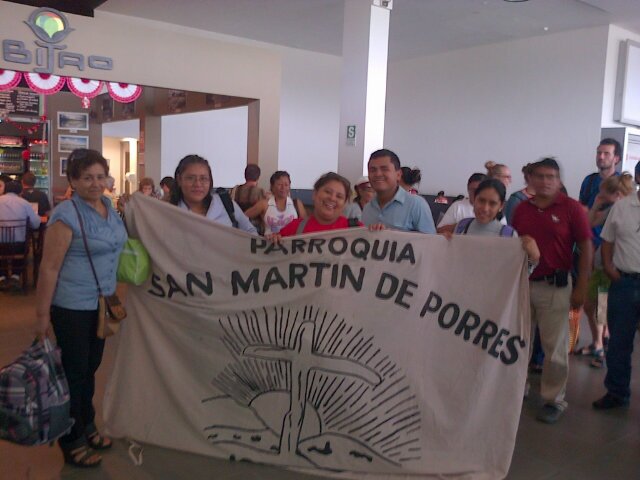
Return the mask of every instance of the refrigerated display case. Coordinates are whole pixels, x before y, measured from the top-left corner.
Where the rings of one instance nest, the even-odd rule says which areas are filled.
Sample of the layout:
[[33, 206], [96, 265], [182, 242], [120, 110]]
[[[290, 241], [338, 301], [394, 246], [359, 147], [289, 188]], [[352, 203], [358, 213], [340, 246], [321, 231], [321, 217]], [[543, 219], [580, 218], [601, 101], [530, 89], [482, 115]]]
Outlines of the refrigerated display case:
[[22, 155], [22, 151], [24, 150], [22, 139], [20, 137], [8, 136], [0, 136], [0, 173], [9, 175], [24, 174], [24, 163]]
[[35, 188], [47, 194], [50, 200], [51, 200], [50, 158], [50, 153], [49, 142], [37, 141], [39, 142], [30, 144], [30, 151], [29, 168], [36, 178]]
[[[31, 171], [36, 177], [36, 183], [35, 188], [46, 193], [51, 202], [51, 161], [49, 135], [49, 121], [43, 123], [37, 120], [19, 118], [21, 119], [14, 119], [10, 125], [5, 122], [0, 123], [0, 173], [9, 175], [13, 177], [18, 177], [27, 171]], [[23, 125], [30, 125], [34, 123], [41, 123], [42, 127], [38, 129], [38, 133], [24, 133], [16, 129], [16, 124]], [[24, 153], [27, 147], [30, 153], [27, 157]]]

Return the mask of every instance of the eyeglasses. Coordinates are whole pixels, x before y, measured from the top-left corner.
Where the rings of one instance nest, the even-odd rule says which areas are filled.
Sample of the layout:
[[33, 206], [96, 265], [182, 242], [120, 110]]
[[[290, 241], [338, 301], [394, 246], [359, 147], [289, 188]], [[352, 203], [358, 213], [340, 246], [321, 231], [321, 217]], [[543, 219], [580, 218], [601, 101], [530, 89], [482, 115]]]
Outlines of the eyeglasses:
[[206, 176], [202, 176], [191, 175], [183, 177], [183, 181], [186, 183], [191, 184], [201, 183], [202, 184], [208, 184], [210, 181], [210, 177]]

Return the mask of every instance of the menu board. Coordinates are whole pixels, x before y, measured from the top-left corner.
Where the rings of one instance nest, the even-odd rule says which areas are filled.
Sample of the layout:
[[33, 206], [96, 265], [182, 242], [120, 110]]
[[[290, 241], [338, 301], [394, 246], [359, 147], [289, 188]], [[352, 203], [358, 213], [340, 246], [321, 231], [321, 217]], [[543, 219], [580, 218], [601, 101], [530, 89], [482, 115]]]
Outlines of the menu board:
[[0, 116], [5, 115], [32, 116], [39, 117], [40, 109], [40, 94], [37, 93], [28, 89], [19, 88], [14, 90], [4, 91], [0, 91]]

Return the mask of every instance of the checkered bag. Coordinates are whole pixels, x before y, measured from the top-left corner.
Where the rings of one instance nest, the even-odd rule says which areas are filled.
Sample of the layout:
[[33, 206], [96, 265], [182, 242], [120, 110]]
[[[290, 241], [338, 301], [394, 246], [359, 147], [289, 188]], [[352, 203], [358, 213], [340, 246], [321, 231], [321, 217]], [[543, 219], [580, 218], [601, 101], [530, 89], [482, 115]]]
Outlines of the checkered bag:
[[63, 370], [60, 349], [53, 346], [49, 339], [45, 338], [42, 342], [37, 340], [12, 363], [0, 369], [0, 439], [23, 445], [39, 445], [52, 442], [69, 431], [75, 421], [69, 417], [70, 399], [68, 384]]

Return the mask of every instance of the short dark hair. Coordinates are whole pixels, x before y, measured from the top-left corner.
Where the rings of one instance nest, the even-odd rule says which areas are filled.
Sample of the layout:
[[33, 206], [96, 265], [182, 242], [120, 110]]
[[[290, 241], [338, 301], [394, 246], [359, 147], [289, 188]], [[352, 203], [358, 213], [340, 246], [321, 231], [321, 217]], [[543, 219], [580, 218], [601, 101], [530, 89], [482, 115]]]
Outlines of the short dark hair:
[[278, 179], [284, 177], [288, 178], [291, 183], [291, 179], [289, 173], [285, 171], [276, 171], [271, 175], [270, 180], [270, 185], [273, 186]]
[[608, 145], [613, 145], [614, 147], [614, 155], [620, 157], [618, 158], [622, 158], [622, 149], [620, 143], [616, 140], [612, 138], [605, 138], [600, 141], [599, 146]]
[[408, 167], [404, 166], [401, 167], [402, 175], [402, 179], [405, 184], [412, 186], [420, 182], [421, 180], [421, 173], [420, 169], [412, 169]]
[[334, 172], [328, 172], [323, 175], [314, 183], [313, 190], [317, 191], [325, 185], [331, 181], [336, 181], [342, 184], [345, 189], [345, 198], [348, 199], [351, 191], [351, 186], [349, 180], [342, 176]]
[[22, 176], [21, 180], [23, 184], [30, 188], [35, 186], [36, 182], [36, 178], [32, 171], [28, 171]]
[[259, 166], [255, 164], [248, 164], [245, 169], [244, 172], [244, 177], [246, 181], [258, 181], [259, 178], [261, 174], [261, 170]]
[[0, 174], [0, 181], [1, 181], [6, 184], [12, 181], [12, 178], [9, 176], [5, 174]]
[[560, 167], [556, 160], [552, 157], [546, 157], [532, 164], [531, 165], [531, 173], [535, 172], [539, 168], [550, 168], [555, 170], [560, 174]]
[[374, 159], [385, 157], [389, 157], [396, 170], [401, 170], [401, 165], [400, 160], [397, 154], [390, 150], [386, 149], [379, 149], [370, 154], [369, 162]]
[[67, 177], [69, 181], [79, 179], [84, 171], [95, 164], [100, 164], [104, 170], [105, 176], [109, 175], [109, 168], [107, 160], [103, 157], [101, 153], [95, 150], [89, 149], [74, 149], [68, 157], [67, 162]]
[[445, 194], [445, 192], [443, 191], [439, 191], [437, 194], [437, 196], [444, 196]]
[[473, 173], [469, 178], [467, 184], [468, 185], [474, 182], [481, 182], [487, 179], [488, 178], [486, 174], [482, 173]]
[[210, 184], [209, 191], [203, 200], [204, 207], [207, 211], [211, 205], [212, 197], [213, 180], [211, 168], [207, 160], [200, 156], [195, 154], [191, 154], [182, 158], [176, 168], [174, 175], [175, 181], [171, 188], [170, 195], [170, 203], [177, 206], [183, 198], [182, 191], [177, 180], [189, 165], [198, 164], [206, 166], [209, 172]]
[[22, 186], [20, 182], [18, 181], [13, 180], [5, 184], [5, 193], [13, 193], [19, 195], [22, 191]]
[[160, 186], [162, 187], [167, 186], [170, 190], [175, 182], [174, 178], [170, 176], [165, 176], [160, 182]]
[[506, 193], [506, 188], [503, 183], [499, 180], [494, 178], [488, 178], [479, 184], [475, 191], [475, 198], [484, 190], [490, 189], [494, 189], [498, 193], [501, 203], [505, 203]]

